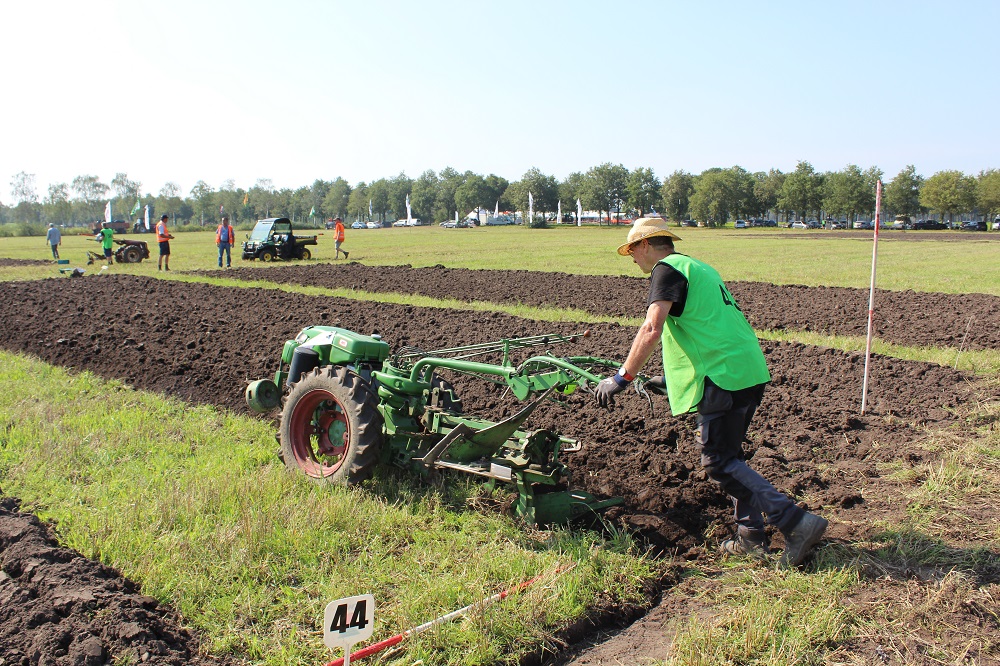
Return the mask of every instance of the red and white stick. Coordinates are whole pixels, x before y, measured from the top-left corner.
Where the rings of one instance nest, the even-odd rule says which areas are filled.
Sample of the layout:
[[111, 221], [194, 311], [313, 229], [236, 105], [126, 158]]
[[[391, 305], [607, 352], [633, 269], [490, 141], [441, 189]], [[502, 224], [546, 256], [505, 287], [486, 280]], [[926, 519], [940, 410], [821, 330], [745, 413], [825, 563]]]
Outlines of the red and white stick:
[[866, 407], [867, 389], [870, 367], [870, 360], [873, 330], [875, 289], [878, 241], [881, 213], [882, 181], [878, 180], [876, 186], [875, 218], [874, 231], [873, 253], [871, 275], [865, 356], [863, 385], [862, 389], [861, 414], [864, 415]]
[[[481, 608], [501, 600], [524, 589], [543, 578], [546, 574], [541, 574], [531, 579], [525, 581], [502, 592], [441, 616], [437, 618], [384, 640], [361, 649], [350, 654], [350, 662], [370, 656], [398, 644], [408, 637], [421, 633], [431, 628], [462, 616], [475, 609]], [[575, 567], [575, 563], [556, 569], [553, 575], [558, 576]], [[344, 666], [345, 658], [339, 658], [324, 665], [326, 666]]]

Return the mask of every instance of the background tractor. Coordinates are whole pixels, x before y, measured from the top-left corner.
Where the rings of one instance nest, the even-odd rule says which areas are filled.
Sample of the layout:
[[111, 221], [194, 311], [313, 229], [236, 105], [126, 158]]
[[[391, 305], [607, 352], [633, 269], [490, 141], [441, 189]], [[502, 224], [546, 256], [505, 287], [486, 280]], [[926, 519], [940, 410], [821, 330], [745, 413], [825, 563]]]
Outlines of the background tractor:
[[287, 218], [267, 218], [257, 222], [252, 232], [242, 246], [242, 259], [251, 260], [259, 259], [265, 262], [281, 259], [285, 260], [298, 259], [306, 260], [311, 258], [311, 252], [307, 246], [317, 245], [318, 236], [297, 236], [293, 233], [291, 221]]
[[[283, 405], [278, 432], [284, 464], [319, 483], [355, 484], [369, 477], [378, 463], [391, 463], [424, 478], [445, 470], [473, 475], [493, 484], [510, 484], [518, 494], [512, 510], [527, 522], [542, 524], [561, 523], [591, 515], [622, 502], [620, 498], [599, 499], [587, 493], [569, 489], [569, 470], [561, 457], [581, 449], [580, 443], [549, 430], [528, 430], [521, 427], [542, 400], [555, 400], [596, 384], [608, 369], [620, 367], [620, 363], [592, 357], [557, 357], [548, 352], [528, 357], [515, 366], [511, 353], [528, 348], [571, 342], [584, 335], [541, 335], [431, 351], [405, 347], [394, 354], [378, 335], [368, 336], [337, 327], [310, 326], [285, 343], [274, 379], [256, 380], [246, 388], [247, 405], [261, 414]], [[510, 417], [494, 422], [467, 415], [452, 385], [438, 374], [439, 370], [468, 375], [503, 386], [524, 405]], [[482, 361], [486, 357], [500, 357], [495, 364]]]

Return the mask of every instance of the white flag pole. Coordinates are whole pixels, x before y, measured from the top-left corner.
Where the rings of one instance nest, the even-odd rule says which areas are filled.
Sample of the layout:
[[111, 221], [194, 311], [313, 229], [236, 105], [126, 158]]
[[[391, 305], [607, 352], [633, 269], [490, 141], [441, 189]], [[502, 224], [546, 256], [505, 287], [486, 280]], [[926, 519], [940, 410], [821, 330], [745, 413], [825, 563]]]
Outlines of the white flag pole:
[[578, 227], [582, 226], [582, 203], [578, 197], [577, 202], [577, 225]]
[[561, 198], [557, 203], [557, 216], [556, 221], [557, 225], [562, 223], [561, 204]]
[[877, 251], [879, 231], [881, 221], [880, 216], [882, 189], [882, 183], [879, 179], [876, 184], [876, 195], [873, 250], [869, 302], [863, 384], [861, 406], [861, 414], [865, 415], [868, 382], [870, 369], [870, 360], [873, 331], [875, 284], [876, 284]]

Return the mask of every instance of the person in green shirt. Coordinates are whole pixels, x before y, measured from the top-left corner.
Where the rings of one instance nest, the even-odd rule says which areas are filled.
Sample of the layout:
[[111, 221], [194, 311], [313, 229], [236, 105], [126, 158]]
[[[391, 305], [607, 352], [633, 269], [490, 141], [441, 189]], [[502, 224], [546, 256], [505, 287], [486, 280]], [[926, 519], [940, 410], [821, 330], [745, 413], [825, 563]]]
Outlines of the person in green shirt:
[[101, 242], [105, 258], [109, 266], [113, 264], [112, 255], [113, 239], [113, 230], [109, 228], [108, 221], [102, 222], [102, 227], [96, 235], [94, 240]]
[[628, 387], [660, 344], [665, 374], [649, 381], [644, 388], [667, 395], [673, 416], [696, 411], [702, 466], [733, 500], [737, 534], [721, 543], [722, 551], [732, 555], [747, 555], [764, 559], [771, 550], [767, 524], [783, 533], [786, 545], [779, 563], [786, 568], [799, 565], [822, 537], [829, 521], [801, 508], [746, 464], [743, 441], [770, 377], [761, 347], [753, 330], [717, 272], [710, 265], [674, 251], [673, 241], [681, 239], [669, 230], [665, 219], [641, 218], [635, 222], [618, 254], [630, 257], [651, 280], [647, 314], [634, 339], [625, 362], [617, 373], [602, 380], [594, 390], [599, 405], [610, 408], [616, 394]]

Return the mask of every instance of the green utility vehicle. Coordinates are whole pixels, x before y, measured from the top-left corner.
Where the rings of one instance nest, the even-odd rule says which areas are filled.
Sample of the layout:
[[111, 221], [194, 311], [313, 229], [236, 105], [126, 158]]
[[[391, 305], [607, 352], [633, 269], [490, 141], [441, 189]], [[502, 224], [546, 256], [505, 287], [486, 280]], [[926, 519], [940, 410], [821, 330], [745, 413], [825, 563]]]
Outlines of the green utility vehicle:
[[[609, 369], [617, 369], [621, 363], [587, 356], [557, 357], [548, 352], [533, 356], [520, 350], [571, 342], [589, 334], [533, 336], [431, 351], [405, 347], [392, 354], [384, 340], [337, 327], [310, 326], [285, 343], [274, 379], [255, 380], [246, 389], [247, 404], [258, 413], [268, 413], [282, 404], [279, 429], [282, 459], [287, 466], [318, 482], [352, 485], [369, 477], [379, 463], [395, 464], [421, 477], [432, 477], [447, 471], [474, 475], [492, 484], [510, 484], [518, 494], [511, 509], [529, 523], [552, 524], [590, 516], [622, 502], [621, 498], [600, 498], [568, 487], [570, 472], [562, 457], [583, 448], [579, 442], [549, 430], [521, 429], [531, 413], [542, 401], [561, 399], [579, 389], [590, 391]], [[466, 414], [454, 388], [438, 371], [474, 377], [504, 387], [524, 405], [516, 413], [496, 423]], [[483, 362], [484, 357], [499, 357], [499, 363]], [[515, 365], [514, 355], [526, 357]]]
[[297, 236], [293, 233], [291, 221], [287, 218], [267, 218], [257, 222], [252, 232], [242, 246], [242, 257], [245, 261], [258, 259], [268, 262], [278, 259], [288, 260], [295, 259], [311, 259], [311, 252], [307, 246], [317, 245], [317, 236]]

